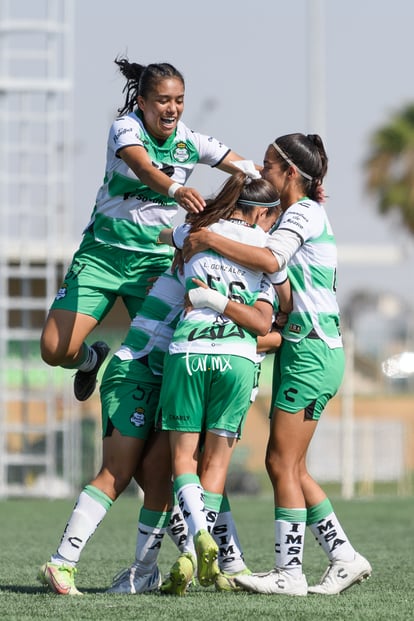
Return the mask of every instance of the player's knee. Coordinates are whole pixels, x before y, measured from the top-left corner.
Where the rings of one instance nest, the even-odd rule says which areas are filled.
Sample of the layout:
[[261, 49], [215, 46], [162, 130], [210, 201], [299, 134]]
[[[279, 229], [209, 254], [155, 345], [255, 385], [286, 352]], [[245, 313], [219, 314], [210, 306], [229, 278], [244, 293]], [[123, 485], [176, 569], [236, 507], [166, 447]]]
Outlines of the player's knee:
[[265, 464], [266, 470], [271, 480], [273, 481], [275, 475], [275, 471], [274, 462], [271, 455], [266, 455]]
[[66, 366], [70, 368], [76, 364], [79, 360], [82, 344], [80, 345], [75, 340], [71, 341], [65, 336], [54, 337], [52, 338], [46, 334], [43, 334], [40, 341], [40, 348], [41, 356], [44, 362], [51, 366]]
[[66, 361], [67, 357], [67, 353], [65, 348], [53, 345], [47, 341], [42, 339], [40, 345], [41, 359], [47, 364], [51, 366], [60, 366]]
[[267, 472], [271, 480], [274, 482], [284, 475], [284, 466], [280, 457], [275, 451], [271, 451], [266, 454], [265, 464]]
[[62, 361], [59, 352], [48, 347], [47, 344], [41, 343], [41, 348], [40, 348], [42, 360], [47, 364], [51, 366], [59, 366]]
[[118, 470], [114, 471], [114, 468], [109, 468], [103, 467], [91, 484], [101, 490], [113, 500], [116, 500], [129, 484], [132, 478], [131, 472], [123, 470]]

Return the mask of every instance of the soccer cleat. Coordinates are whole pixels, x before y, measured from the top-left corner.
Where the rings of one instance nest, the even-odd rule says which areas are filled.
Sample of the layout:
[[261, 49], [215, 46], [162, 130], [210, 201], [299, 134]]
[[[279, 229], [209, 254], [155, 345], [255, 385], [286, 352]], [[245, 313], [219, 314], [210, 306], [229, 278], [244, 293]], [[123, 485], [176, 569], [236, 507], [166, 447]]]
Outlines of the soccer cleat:
[[154, 591], [160, 587], [162, 579], [157, 565], [151, 573], [141, 574], [137, 573], [137, 569], [136, 565], [133, 565], [119, 572], [113, 579], [112, 586], [105, 592], [111, 594], [137, 594]]
[[372, 572], [371, 564], [360, 554], [356, 553], [355, 558], [351, 561], [342, 561], [338, 560], [332, 561], [323, 575], [319, 584], [308, 588], [308, 592], [312, 594], [316, 594], [333, 595], [338, 594], [352, 586], [353, 584], [360, 583], [364, 580], [369, 578]]
[[75, 375], [74, 384], [74, 391], [76, 399], [80, 401], [85, 401], [91, 396], [95, 389], [97, 382], [97, 375], [100, 368], [107, 356], [110, 350], [109, 346], [105, 342], [97, 341], [90, 346], [97, 353], [97, 361], [95, 367], [90, 371], [84, 371], [78, 370]]
[[76, 587], [74, 581], [75, 575], [77, 571], [75, 567], [68, 565], [60, 565], [48, 562], [40, 567], [37, 577], [44, 585], [49, 586], [54, 593], [61, 595], [83, 595]]
[[217, 591], [224, 592], [238, 592], [243, 590], [241, 586], [237, 584], [234, 580], [235, 576], [248, 575], [252, 573], [248, 568], [246, 568], [238, 572], [233, 573], [224, 572], [220, 572], [215, 581], [215, 587]]
[[217, 560], [218, 552], [218, 546], [208, 531], [204, 529], [200, 529], [196, 534], [194, 538], [194, 542], [197, 558], [197, 577], [201, 586], [206, 587], [215, 583], [216, 578], [220, 572], [219, 569]]
[[188, 588], [193, 581], [196, 565], [195, 559], [191, 553], [182, 553], [172, 567], [169, 575], [162, 584], [160, 588], [161, 593], [182, 596], [186, 594]]
[[300, 577], [295, 577], [282, 569], [275, 569], [269, 572], [235, 576], [233, 581], [247, 591], [265, 594], [277, 594], [297, 596], [306, 596], [308, 588], [305, 575], [301, 573]]

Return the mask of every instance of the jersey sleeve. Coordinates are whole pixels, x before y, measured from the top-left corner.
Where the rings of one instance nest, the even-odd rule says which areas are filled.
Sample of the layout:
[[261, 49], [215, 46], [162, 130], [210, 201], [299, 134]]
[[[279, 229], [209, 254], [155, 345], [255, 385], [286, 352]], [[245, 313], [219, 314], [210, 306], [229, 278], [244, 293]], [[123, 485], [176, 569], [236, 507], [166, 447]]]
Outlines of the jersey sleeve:
[[139, 124], [129, 116], [124, 116], [116, 119], [111, 126], [109, 134], [109, 146], [113, 149], [116, 155], [124, 147], [136, 145], [140, 146], [144, 146], [141, 138]]
[[287, 280], [288, 276], [287, 272], [287, 268], [285, 268], [281, 270], [272, 274], [267, 274], [267, 276], [272, 284], [274, 285], [278, 285], [282, 284]]
[[177, 226], [173, 229], [172, 240], [173, 238], [173, 243], [176, 248], [182, 250], [185, 240], [188, 235], [190, 231], [191, 226], [187, 223], [183, 223]]
[[257, 298], [257, 301], [265, 301], [269, 303], [273, 306], [276, 298], [274, 288], [270, 280], [267, 275], [263, 275], [263, 277], [260, 283], [260, 291]]
[[199, 162], [213, 167], [219, 165], [221, 162], [231, 150], [231, 149], [219, 140], [213, 137], [197, 133], [198, 132], [192, 132], [192, 140], [197, 147], [199, 155]]
[[301, 240], [301, 244], [314, 237], [318, 237], [323, 231], [325, 222], [324, 211], [316, 202], [309, 200], [302, 200], [289, 207], [283, 214], [277, 226], [277, 231], [288, 230], [297, 234]]

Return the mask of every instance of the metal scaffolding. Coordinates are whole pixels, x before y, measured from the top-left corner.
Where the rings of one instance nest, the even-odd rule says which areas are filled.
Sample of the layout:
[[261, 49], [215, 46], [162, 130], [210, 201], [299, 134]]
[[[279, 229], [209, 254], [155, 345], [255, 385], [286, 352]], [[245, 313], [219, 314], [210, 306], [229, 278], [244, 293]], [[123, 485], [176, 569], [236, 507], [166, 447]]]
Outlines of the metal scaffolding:
[[0, 271], [0, 497], [27, 495], [52, 496], [69, 494], [79, 478], [79, 423], [76, 419], [70, 391], [58, 369], [49, 368], [41, 360], [39, 349], [40, 333], [47, 311], [61, 281], [69, 253], [73, 247], [71, 236], [73, 165], [73, 52], [74, 0], [0, 0]]

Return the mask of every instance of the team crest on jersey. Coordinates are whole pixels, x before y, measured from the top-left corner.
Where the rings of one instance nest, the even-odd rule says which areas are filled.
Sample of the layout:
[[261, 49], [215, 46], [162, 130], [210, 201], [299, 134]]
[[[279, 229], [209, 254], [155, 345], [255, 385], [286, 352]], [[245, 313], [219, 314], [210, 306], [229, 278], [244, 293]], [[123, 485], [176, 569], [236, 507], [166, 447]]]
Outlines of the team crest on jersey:
[[55, 297], [56, 302], [57, 301], [62, 299], [66, 296], [67, 292], [67, 285], [68, 284], [64, 283], [63, 284], [58, 291]]
[[139, 407], [137, 408], [136, 408], [134, 412], [130, 418], [130, 422], [136, 427], [140, 427], [144, 426], [145, 422], [145, 412], [143, 408]]
[[175, 147], [175, 149], [172, 154], [174, 159], [181, 163], [186, 161], [189, 159], [190, 155], [187, 146], [185, 142], [178, 142]]

